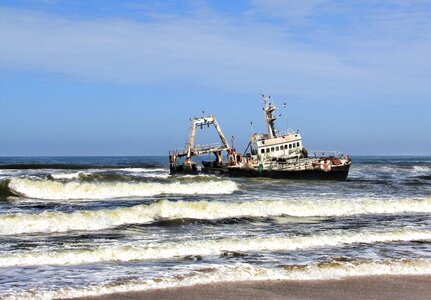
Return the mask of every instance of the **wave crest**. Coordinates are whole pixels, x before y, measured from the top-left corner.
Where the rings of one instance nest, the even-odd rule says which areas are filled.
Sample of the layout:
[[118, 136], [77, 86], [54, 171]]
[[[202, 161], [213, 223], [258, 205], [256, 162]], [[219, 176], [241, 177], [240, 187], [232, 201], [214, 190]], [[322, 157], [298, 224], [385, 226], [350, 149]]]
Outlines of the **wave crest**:
[[226, 252], [275, 251], [290, 251], [323, 247], [333, 247], [358, 243], [364, 243], [371, 244], [379, 242], [410, 241], [427, 240], [431, 239], [431, 231], [405, 230], [370, 232], [345, 232], [341, 233], [336, 231], [328, 233], [305, 236], [280, 236], [237, 238], [226, 238], [207, 240], [196, 240], [177, 242], [172, 242], [119, 245], [109, 246], [91, 249], [76, 249], [44, 251], [26, 251], [8, 255], [0, 256], [0, 267], [35, 265], [69, 265], [95, 263], [116, 261], [120, 262], [169, 259], [174, 257], [221, 255]]
[[163, 194], [228, 194], [237, 190], [237, 185], [232, 181], [226, 180], [195, 183], [183, 183], [179, 182], [169, 183], [143, 182], [80, 182], [76, 181], [70, 182], [61, 182], [44, 179], [11, 178], [8, 186], [11, 191], [18, 195], [36, 199], [63, 200], [74, 200], [81, 199], [90, 200], [137, 197], [142, 197]]
[[298, 217], [306, 217], [321, 216], [326, 217], [365, 214], [387, 214], [431, 212], [431, 199], [425, 199], [419, 200], [409, 199], [390, 201], [386, 200], [342, 201], [333, 200], [323, 201], [300, 201], [264, 200], [249, 202], [193, 201], [175, 201], [162, 200], [146, 205], [142, 204], [126, 208], [106, 209], [91, 211], [76, 211], [71, 213], [59, 212], [44, 212], [40, 214], [6, 214], [0, 215], [0, 234], [5, 235], [40, 232], [63, 232], [75, 230], [97, 230], [130, 224], [145, 224], [161, 220], [190, 219], [211, 220], [244, 217], [273, 217], [287, 215]]

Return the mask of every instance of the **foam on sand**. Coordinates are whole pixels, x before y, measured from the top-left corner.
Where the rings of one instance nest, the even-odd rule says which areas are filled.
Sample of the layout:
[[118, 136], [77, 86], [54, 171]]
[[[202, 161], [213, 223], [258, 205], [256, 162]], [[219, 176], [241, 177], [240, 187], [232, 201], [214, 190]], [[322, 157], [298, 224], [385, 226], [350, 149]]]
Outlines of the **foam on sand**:
[[19, 295], [13, 295], [14, 300], [29, 297], [38, 299], [55, 298], [70, 298], [92, 296], [117, 293], [176, 287], [225, 282], [279, 280], [323, 280], [362, 276], [393, 275], [431, 275], [431, 259], [404, 259], [402, 260], [360, 260], [349, 262], [339, 262], [317, 263], [306, 265], [293, 265], [268, 268], [242, 263], [223, 265], [205, 265], [205, 267], [197, 267], [185, 275], [157, 278], [145, 278], [123, 281], [84, 288], [65, 288], [60, 290], [23, 293]]

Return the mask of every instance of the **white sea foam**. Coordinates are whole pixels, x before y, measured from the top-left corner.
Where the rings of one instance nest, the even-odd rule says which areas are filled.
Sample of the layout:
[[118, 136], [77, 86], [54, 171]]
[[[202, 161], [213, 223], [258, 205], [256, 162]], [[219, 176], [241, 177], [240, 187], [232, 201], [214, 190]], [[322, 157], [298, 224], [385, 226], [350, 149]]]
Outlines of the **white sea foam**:
[[65, 200], [76, 199], [83, 199], [87, 200], [120, 198], [149, 196], [161, 194], [226, 194], [234, 192], [238, 186], [232, 181], [227, 180], [203, 182], [182, 183], [178, 182], [172, 183], [157, 183], [103, 182], [93, 182], [89, 183], [85, 182], [59, 182], [50, 180], [22, 178], [12, 178], [9, 184], [9, 188], [15, 193], [29, 198], [40, 199]]
[[160, 168], [121, 168], [117, 169], [93, 169], [84, 171], [72, 172], [50, 172], [50, 176], [55, 179], [64, 179], [69, 180], [78, 179], [82, 176], [88, 176], [92, 174], [102, 174], [106, 172], [123, 172], [127, 174], [134, 175], [140, 177], [166, 178], [170, 177], [169, 170]]
[[256, 266], [250, 264], [240, 263], [225, 265], [205, 265], [205, 267], [196, 267], [187, 274], [178, 277], [144, 278], [118, 282], [84, 288], [65, 288], [57, 290], [25, 293], [18, 295], [11, 295], [10, 299], [32, 298], [33, 299], [70, 298], [90, 296], [95, 296], [116, 293], [166, 288], [223, 282], [278, 280], [319, 280], [338, 279], [357, 276], [386, 275], [431, 275], [431, 259], [404, 259], [402, 260], [367, 260], [347, 262], [334, 262], [269, 268]]
[[[304, 200], [288, 201], [276, 200], [245, 202], [200, 201], [179, 201], [175, 202], [166, 200], [158, 201], [148, 205], [138, 205], [126, 208], [106, 209], [91, 211], [76, 211], [71, 213], [57, 212], [45, 212], [38, 214], [0, 214], [0, 235], [8, 235], [39, 232], [64, 232], [74, 230], [98, 230], [128, 224], [145, 224], [160, 220], [184, 219], [182, 218], [210, 220], [240, 217], [270, 217], [286, 215], [301, 217], [321, 216], [325, 217], [334, 216], [344, 216], [360, 214], [390, 214], [431, 212], [431, 199], [402, 199], [400, 200], [366, 200], [358, 201], [338, 200], [318, 201]], [[227, 193], [229, 185], [224, 187]], [[231, 186], [231, 191], [236, 186]], [[226, 184], [230, 182], [220, 182]]]
[[131, 167], [129, 168], [125, 168], [115, 169], [115, 170], [128, 172], [139, 173], [146, 173], [163, 172], [169, 172], [169, 170], [168, 169], [158, 168], [135, 168]]
[[431, 231], [405, 230], [394, 230], [396, 231], [362, 232], [342, 232], [334, 231], [329, 233], [304, 236], [279, 236], [240, 238], [228, 238], [204, 240], [194, 240], [179, 242], [172, 242], [118, 245], [87, 249], [29, 251], [17, 252], [12, 254], [0, 256], [0, 267], [35, 265], [70, 265], [118, 261], [123, 262], [145, 260], [156, 260], [193, 255], [207, 256], [212, 255], [219, 255], [227, 251], [241, 252], [258, 251], [290, 251], [302, 249], [325, 247], [332, 247], [349, 244], [362, 243], [372, 244], [378, 242], [406, 241], [415, 240], [426, 240], [431, 239]]
[[130, 175], [138, 177], [153, 178], [158, 178], [165, 179], [170, 177], [171, 175], [167, 172], [144, 172], [136, 171], [138, 172], [130, 171], [125, 174]]
[[54, 173], [50, 174], [52, 178], [57, 179], [66, 179], [70, 180], [72, 179], [76, 179], [80, 177], [80, 175], [86, 174], [90, 174], [89, 173], [85, 173], [81, 171], [80, 172], [66, 173]]
[[412, 170], [418, 174], [430, 174], [431, 172], [431, 167], [427, 166], [414, 166]]
[[169, 171], [168, 169], [158, 168], [120, 168], [122, 169], [117, 169], [114, 171], [120, 171], [125, 172], [132, 175], [140, 177], [161, 178], [167, 178], [170, 176]]
[[157, 178], [165, 179], [170, 177], [170, 174], [159, 174], [149, 173], [145, 173], [142, 175], [140, 173], [136, 174], [137, 173], [130, 173], [133, 175], [139, 175], [137, 174], [141, 175], [142, 177]]

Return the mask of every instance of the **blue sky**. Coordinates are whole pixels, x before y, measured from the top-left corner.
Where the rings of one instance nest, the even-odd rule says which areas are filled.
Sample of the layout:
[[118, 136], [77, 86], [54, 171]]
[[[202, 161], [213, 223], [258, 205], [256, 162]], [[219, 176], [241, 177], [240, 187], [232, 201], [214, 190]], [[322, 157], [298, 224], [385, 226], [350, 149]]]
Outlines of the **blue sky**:
[[[399, 155], [431, 155], [431, 1], [337, 1], [315, 0], [294, 1], [266, 0], [233, 1], [104, 1], [28, 0], [28, 1], [0, 1], [0, 155], [12, 156], [29, 155], [165, 155], [168, 149], [184, 145], [190, 117], [206, 112], [215, 114], [227, 137], [234, 135], [238, 149], [246, 146], [252, 120], [255, 132], [265, 129], [260, 99], [261, 92], [269, 93], [279, 106], [287, 100], [287, 110], [280, 109], [279, 130], [285, 130], [287, 115], [290, 129], [300, 129], [306, 146], [311, 149], [338, 150], [352, 154]], [[202, 142], [208, 141], [215, 136], [211, 132]]]

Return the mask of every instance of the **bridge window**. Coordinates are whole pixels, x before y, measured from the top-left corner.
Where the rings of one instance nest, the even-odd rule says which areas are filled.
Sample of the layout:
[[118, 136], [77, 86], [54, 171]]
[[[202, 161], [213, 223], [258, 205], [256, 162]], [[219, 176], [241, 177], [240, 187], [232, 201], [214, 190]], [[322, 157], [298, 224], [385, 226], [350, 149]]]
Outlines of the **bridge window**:
[[292, 144], [289, 144], [289, 149], [293, 148], [292, 147]]
[[276, 146], [276, 151], [279, 151], [280, 150], [279, 146]]
[[266, 153], [269, 153], [270, 149], [268, 148], [266, 148]]
[[271, 152], [274, 152], [274, 147], [271, 147]]
[[288, 149], [288, 144], [285, 144], [284, 147], [284, 149]]
[[298, 141], [297, 143], [297, 147], [299, 147], [300, 143]]
[[261, 149], [261, 154], [265, 153], [265, 149]]

